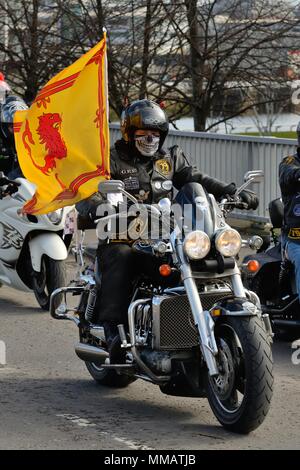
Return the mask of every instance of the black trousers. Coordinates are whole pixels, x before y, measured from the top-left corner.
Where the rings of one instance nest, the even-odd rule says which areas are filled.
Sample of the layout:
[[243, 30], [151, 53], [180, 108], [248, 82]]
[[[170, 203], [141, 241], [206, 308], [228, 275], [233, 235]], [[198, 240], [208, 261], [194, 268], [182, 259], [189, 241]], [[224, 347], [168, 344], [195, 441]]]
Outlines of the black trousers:
[[[133, 281], [137, 275], [142, 273], [153, 278], [157, 278], [159, 274], [158, 270], [161, 263], [159, 260], [146, 254], [135, 252], [132, 247], [124, 243], [113, 242], [109, 244], [99, 245], [98, 250], [98, 260], [101, 276], [101, 286], [95, 307], [98, 314], [97, 322], [101, 324], [105, 321], [109, 321], [119, 323], [127, 323], [127, 313], [129, 304], [133, 293], [132, 290]], [[188, 183], [177, 194], [175, 201], [182, 206], [191, 203], [197, 195], [203, 195], [203, 188], [197, 183]]]
[[97, 309], [98, 315], [98, 323], [108, 321], [127, 324], [127, 312], [130, 301], [133, 294], [132, 289], [134, 280], [138, 275], [143, 274], [153, 279], [158, 277], [159, 273], [159, 266], [161, 263], [155, 258], [146, 254], [135, 252], [132, 247], [124, 243], [115, 242], [105, 245], [99, 245], [97, 253], [101, 279], [101, 284], [95, 308]]

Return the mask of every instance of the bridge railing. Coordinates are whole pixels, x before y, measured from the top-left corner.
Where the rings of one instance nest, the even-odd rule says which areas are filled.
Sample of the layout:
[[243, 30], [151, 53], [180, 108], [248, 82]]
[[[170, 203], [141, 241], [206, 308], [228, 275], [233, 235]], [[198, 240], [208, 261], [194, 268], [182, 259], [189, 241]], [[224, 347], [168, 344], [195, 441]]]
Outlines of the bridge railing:
[[[260, 206], [256, 211], [242, 212], [236, 212], [235, 217], [244, 218], [254, 221], [263, 222], [268, 221], [268, 205], [271, 200], [281, 195], [278, 183], [278, 166], [283, 156], [296, 153], [297, 140], [268, 137], [259, 137], [232, 135], [198, 132], [193, 132], [170, 130], [165, 146], [179, 145], [183, 150], [189, 162], [203, 172], [229, 183], [234, 181], [238, 185], [243, 184], [243, 176], [247, 171], [255, 169], [263, 170], [265, 175], [263, 183], [255, 184], [251, 187], [260, 197]], [[110, 124], [111, 145], [120, 137], [119, 124]]]

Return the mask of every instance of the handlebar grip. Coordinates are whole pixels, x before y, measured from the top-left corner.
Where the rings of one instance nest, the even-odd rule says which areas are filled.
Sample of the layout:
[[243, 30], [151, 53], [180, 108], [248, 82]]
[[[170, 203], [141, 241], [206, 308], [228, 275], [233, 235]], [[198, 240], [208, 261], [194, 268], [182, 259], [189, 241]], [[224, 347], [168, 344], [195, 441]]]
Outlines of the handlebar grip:
[[248, 208], [248, 204], [245, 202], [240, 201], [239, 203], [238, 201], [235, 207], [239, 209], [243, 209], [247, 210]]
[[4, 189], [0, 187], [0, 197], [1, 199], [6, 196], [10, 196], [17, 192], [18, 192], [18, 187], [19, 185], [12, 183], [11, 183]]
[[18, 187], [20, 186], [20, 183], [13, 180], [9, 180], [8, 178], [4, 177], [0, 177], [0, 186], [6, 186], [10, 184]]

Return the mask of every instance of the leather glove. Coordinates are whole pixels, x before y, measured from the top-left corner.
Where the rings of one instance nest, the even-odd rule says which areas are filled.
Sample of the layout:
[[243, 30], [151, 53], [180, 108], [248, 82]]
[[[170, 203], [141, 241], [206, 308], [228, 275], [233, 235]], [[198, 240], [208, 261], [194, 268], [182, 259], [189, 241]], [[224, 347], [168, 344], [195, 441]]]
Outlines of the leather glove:
[[257, 208], [259, 204], [259, 199], [258, 197], [253, 191], [249, 190], [243, 190], [239, 195], [240, 198], [243, 203], [247, 204], [247, 210], [253, 209], [253, 210], [257, 209]]

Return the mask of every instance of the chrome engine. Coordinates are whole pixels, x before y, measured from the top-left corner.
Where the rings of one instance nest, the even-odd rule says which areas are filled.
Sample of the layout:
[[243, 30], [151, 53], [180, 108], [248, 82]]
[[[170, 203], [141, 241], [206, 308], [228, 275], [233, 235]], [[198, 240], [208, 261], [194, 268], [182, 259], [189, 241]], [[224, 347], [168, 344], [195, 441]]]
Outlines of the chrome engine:
[[[173, 293], [170, 295], [166, 294], [153, 297], [148, 303], [142, 303], [136, 308], [135, 321], [136, 343], [139, 347], [144, 346], [156, 351], [177, 351], [188, 350], [199, 345], [199, 338], [197, 329], [194, 322], [187, 295], [183, 294]], [[226, 289], [222, 288], [203, 292], [200, 296], [202, 304], [204, 310], [210, 310], [214, 304], [231, 293], [230, 289]]]

